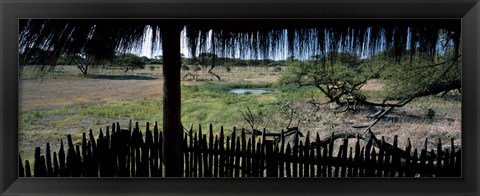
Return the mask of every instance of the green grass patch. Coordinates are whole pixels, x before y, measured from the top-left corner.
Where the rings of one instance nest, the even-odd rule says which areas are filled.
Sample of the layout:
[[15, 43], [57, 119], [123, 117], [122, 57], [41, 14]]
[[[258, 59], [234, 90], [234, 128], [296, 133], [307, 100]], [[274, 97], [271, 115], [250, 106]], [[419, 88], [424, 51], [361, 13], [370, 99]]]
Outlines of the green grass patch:
[[130, 102], [115, 102], [99, 104], [85, 104], [75, 107], [79, 107], [78, 110], [79, 114], [97, 117], [114, 118], [129, 118], [133, 120], [151, 119], [153, 117], [158, 115], [155, 114], [161, 113], [163, 106], [162, 102], [158, 99], [143, 99]]
[[267, 110], [274, 105], [278, 93], [257, 95], [259, 94], [242, 94], [240, 95], [227, 93], [232, 89], [241, 88], [254, 89], [275, 90], [271, 84], [262, 84], [242, 83], [238, 84], [232, 83], [220, 83], [208, 82], [200, 85], [182, 86], [182, 121], [185, 126], [196, 125], [202, 123], [206, 123], [220, 126], [221, 125], [228, 127], [245, 125], [245, 121], [242, 116], [241, 111], [246, 111], [248, 107], [255, 111], [260, 111]]

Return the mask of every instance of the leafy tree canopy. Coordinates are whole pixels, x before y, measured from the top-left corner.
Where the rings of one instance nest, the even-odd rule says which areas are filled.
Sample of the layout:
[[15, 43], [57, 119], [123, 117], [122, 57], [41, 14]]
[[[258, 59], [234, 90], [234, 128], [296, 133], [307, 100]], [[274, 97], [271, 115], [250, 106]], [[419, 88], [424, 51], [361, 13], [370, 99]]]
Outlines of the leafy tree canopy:
[[130, 70], [140, 69], [144, 69], [146, 64], [150, 61], [149, 60], [147, 57], [140, 57], [134, 54], [130, 53], [124, 53], [126, 54], [121, 54], [117, 55], [114, 61], [113, 60], [114, 65], [121, 66], [119, 67], [124, 67], [125, 70], [124, 71], [126, 72]]
[[399, 62], [394, 62], [383, 59], [384, 69], [382, 72], [382, 77], [386, 82], [386, 87], [385, 92], [388, 96], [387, 99], [392, 99], [397, 100], [406, 99], [410, 97], [418, 97], [432, 95], [457, 89], [461, 91], [461, 56], [459, 55], [455, 56], [451, 51], [437, 56], [432, 59], [424, 55], [418, 54], [410, 58], [405, 57]]
[[[287, 84], [292, 83], [301, 86], [314, 86], [324, 93], [330, 100], [329, 102], [333, 102], [340, 103], [340, 99], [351, 94], [355, 94], [359, 95], [359, 89], [370, 79], [377, 75], [377, 71], [365, 60], [363, 60], [357, 55], [345, 53], [334, 53], [332, 52], [320, 58], [315, 58], [315, 60], [305, 61], [287, 61], [287, 68], [281, 76], [279, 80], [279, 84]], [[336, 56], [334, 61], [330, 61], [329, 59], [333, 59], [333, 56]]]

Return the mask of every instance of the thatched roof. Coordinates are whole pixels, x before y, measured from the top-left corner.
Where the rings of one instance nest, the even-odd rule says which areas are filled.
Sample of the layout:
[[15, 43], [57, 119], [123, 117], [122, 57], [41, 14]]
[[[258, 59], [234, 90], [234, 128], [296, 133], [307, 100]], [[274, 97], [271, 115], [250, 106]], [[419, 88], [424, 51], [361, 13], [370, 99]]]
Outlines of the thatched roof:
[[391, 56], [395, 58], [419, 52], [432, 56], [438, 48], [440, 34], [445, 39], [449, 39], [454, 46], [456, 52], [460, 53], [460, 19], [364, 19], [360, 20], [356, 19], [187, 19], [168, 20], [154, 19], [35, 19], [21, 19], [19, 29], [19, 42], [20, 50], [25, 49], [26, 54], [36, 51], [31, 49], [40, 48], [52, 51], [56, 59], [62, 54], [70, 55], [79, 53], [92, 55], [99, 59], [110, 58], [116, 53], [140, 47], [144, 41], [147, 30], [153, 29], [152, 46], [152, 50], [158, 49], [161, 44], [161, 31], [173, 27], [186, 28], [188, 44], [192, 55], [202, 52], [213, 52], [220, 56], [232, 56], [237, 53], [243, 57], [273, 58], [278, 52], [287, 52], [291, 55], [300, 56], [322, 55], [329, 51], [347, 51], [362, 54], [372, 54], [384, 49], [392, 51]]

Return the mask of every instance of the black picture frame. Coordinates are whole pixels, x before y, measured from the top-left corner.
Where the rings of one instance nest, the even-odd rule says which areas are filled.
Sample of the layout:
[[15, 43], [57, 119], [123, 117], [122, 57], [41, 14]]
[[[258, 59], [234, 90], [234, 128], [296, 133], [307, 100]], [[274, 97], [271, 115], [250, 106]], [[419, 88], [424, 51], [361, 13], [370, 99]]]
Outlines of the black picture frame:
[[[480, 50], [480, 4], [478, 0], [338, 0], [305, 0], [301, 1], [285, 0], [245, 0], [241, 1], [227, 0], [204, 0], [200, 1], [186, 0], [169, 1], [133, 0], [36, 0], [0, 0], [1, 21], [0, 26], [0, 63], [0, 195], [93, 195], [102, 194], [123, 195], [171, 194], [194, 195], [230, 194], [251, 195], [294, 195], [298, 194], [309, 195], [479, 195], [480, 159], [479, 115], [480, 107], [479, 102]], [[289, 179], [267, 178], [262, 179], [222, 178], [165, 178], [18, 178], [17, 166], [18, 158], [18, 133], [18, 18], [461, 18], [462, 24], [462, 147], [462, 178], [422, 178], [416, 179], [382, 178], [305, 178]]]

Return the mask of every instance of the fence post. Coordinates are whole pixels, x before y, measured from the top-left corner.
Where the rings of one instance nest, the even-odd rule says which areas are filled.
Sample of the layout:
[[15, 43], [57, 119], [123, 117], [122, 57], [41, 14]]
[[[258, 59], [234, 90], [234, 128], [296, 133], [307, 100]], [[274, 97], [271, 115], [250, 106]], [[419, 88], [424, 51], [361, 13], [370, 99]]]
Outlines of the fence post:
[[435, 172], [434, 172], [436, 177], [440, 177], [443, 176], [442, 171], [442, 156], [443, 156], [441, 140], [442, 139], [438, 138], [437, 149], [436, 163]]
[[331, 134], [331, 139], [329, 144], [328, 153], [328, 158], [326, 163], [327, 167], [328, 177], [333, 177], [332, 175], [332, 171], [333, 167], [331, 167], [332, 165], [333, 156], [334, 146], [334, 133]]
[[[164, 144], [165, 139], [164, 138], [164, 132], [162, 131], [158, 131], [158, 143], [157, 147], [158, 157], [158, 168], [159, 175], [160, 177], [164, 176], [163, 170], [164, 166]], [[193, 138], [192, 131], [193, 130], [190, 130], [189, 141], [190, 139], [190, 145]], [[190, 151], [190, 163], [192, 163], [192, 154]], [[157, 129], [158, 129], [158, 125], [156, 121], [155, 124], [154, 128]], [[189, 146], [192, 147], [192, 145]]]
[[61, 138], [60, 143], [60, 149], [58, 154], [59, 158], [60, 173], [60, 177], [66, 177], [67, 175], [67, 171], [65, 163], [65, 155], [63, 141]]
[[273, 152], [273, 142], [269, 140], [264, 140], [266, 141], [263, 141], [265, 146], [266, 158], [267, 177], [278, 177], [278, 165]]
[[242, 177], [246, 177], [247, 176], [246, 173], [247, 173], [246, 168], [246, 149], [247, 146], [246, 142], [246, 138], [245, 131], [242, 127], [241, 140], [241, 151], [239, 150], [236, 151], [239, 152], [240, 152], [239, 157], [240, 159], [241, 157], [241, 165]]
[[349, 148], [350, 150], [348, 159], [345, 169], [348, 169], [347, 174], [348, 177], [352, 177], [353, 175], [353, 148], [351, 147]]
[[[342, 162], [342, 153], [345, 147], [342, 145], [344, 144], [340, 145], [339, 149], [337, 153], [337, 162], [334, 167], [335, 169], [333, 176], [334, 177], [339, 177], [340, 169], [341, 165], [342, 164], [338, 162]], [[332, 162], [334, 161], [332, 160], [331, 160]]]
[[[90, 141], [92, 146], [92, 156], [94, 156], [95, 158], [97, 151], [96, 153], [97, 147], [97, 146], [93, 133], [92, 129], [90, 129], [89, 134]], [[100, 129], [100, 133], [102, 131], [101, 127]], [[107, 130], [109, 129], [107, 125]]]
[[[183, 148], [184, 160], [185, 167], [184, 170], [184, 176], [186, 177], [190, 177], [190, 168], [189, 151], [189, 146], [187, 144], [188, 135], [186, 134], [184, 134]], [[155, 166], [155, 163], [154, 164]]]
[[287, 145], [285, 152], [286, 158], [285, 157], [286, 171], [286, 177], [292, 177], [291, 170], [290, 160], [292, 160], [291, 157], [291, 153], [290, 155], [291, 151], [290, 145], [288, 142]]
[[[309, 177], [315, 177], [315, 163], [314, 165], [315, 161], [315, 148], [314, 148], [309, 145], [311, 147], [310, 150], [310, 156], [308, 161], [310, 164], [310, 173]], [[319, 153], [317, 150], [317, 154]]]
[[462, 169], [461, 164], [461, 158], [462, 152], [461, 154], [462, 149], [459, 149], [457, 152], [455, 157], [456, 161], [454, 171], [454, 175], [452, 176], [456, 177], [460, 177], [461, 175], [461, 170], [462, 172], [461, 167]]
[[452, 169], [455, 167], [455, 163], [454, 158], [455, 160], [455, 151], [454, 144], [454, 140], [455, 139], [451, 138], [451, 150], [450, 161], [449, 165], [453, 168]]
[[374, 172], [372, 168], [372, 166], [374, 162], [371, 157], [372, 147], [372, 138], [369, 138], [369, 139], [365, 147], [365, 155], [364, 153], [365, 159], [364, 158], [365, 166], [365, 173], [364, 173], [366, 177], [372, 177], [374, 176]]
[[304, 158], [304, 148], [303, 143], [301, 140], [300, 143], [298, 150], [298, 157], [297, 161], [298, 165], [298, 177], [303, 177], [304, 172], [303, 174]]
[[298, 175], [298, 160], [298, 155], [299, 141], [298, 130], [295, 134], [295, 139], [294, 137], [295, 142], [292, 151], [292, 158], [293, 172], [293, 177], [297, 177]]
[[[145, 141], [144, 144], [144, 149], [146, 152], [144, 155], [146, 156], [145, 159], [146, 162], [144, 163], [146, 167], [146, 176], [150, 176], [151, 177], [155, 176], [155, 173], [153, 161], [153, 136], [151, 131], [150, 130], [150, 123], [146, 121]], [[185, 148], [184, 142], [185, 142], [182, 138], [182, 154], [183, 156], [185, 152], [184, 148]], [[181, 177], [185, 176], [183, 172]], [[183, 167], [182, 167], [183, 169], [185, 168]]]
[[256, 163], [256, 167], [255, 174], [256, 172], [256, 177], [263, 177], [264, 163], [264, 157], [265, 159], [264, 150], [264, 145], [260, 142], [262, 141], [258, 141], [256, 145], [256, 156], [255, 156], [257, 160]]
[[232, 159], [231, 155], [230, 142], [230, 136], [227, 136], [226, 139], [225, 157], [225, 163], [224, 168], [225, 172], [224, 173], [225, 177], [232, 177], [232, 175], [230, 175], [231, 166], [230, 163], [230, 159]]
[[34, 177], [45, 177], [46, 175], [46, 169], [42, 166], [45, 166], [45, 163], [42, 164], [41, 160], [40, 149], [41, 151], [40, 147], [36, 147], [35, 149], [34, 162]]
[[31, 169], [30, 164], [28, 160], [25, 160], [25, 177], [32, 177], [31, 173]]
[[[159, 164], [159, 146], [162, 144], [159, 144], [159, 134], [158, 130], [157, 121], [154, 122], [153, 130], [154, 128], [153, 135], [153, 150], [152, 154], [153, 158], [153, 168], [150, 169], [153, 169], [155, 172], [155, 177], [160, 177]], [[187, 148], [187, 144], [185, 142], [185, 148]], [[189, 165], [187, 163], [186, 165], [187, 169]], [[184, 141], [187, 142], [187, 140]]]
[[240, 177], [240, 157], [241, 159], [240, 155], [242, 151], [241, 152], [240, 145], [240, 139], [241, 138], [237, 137], [236, 141], [236, 145], [235, 149], [236, 148], [234, 153], [235, 157], [235, 161], [234, 165], [235, 169], [235, 177]]
[[377, 171], [377, 177], [384, 177], [384, 167], [383, 163], [385, 152], [385, 140], [383, 135], [381, 138], [381, 143], [378, 155], [378, 161], [377, 159], [378, 164]]
[[327, 175], [327, 167], [329, 170], [328, 163], [328, 159], [329, 161], [328, 155], [328, 151], [327, 146], [326, 144], [323, 148], [322, 154], [323, 154], [322, 160], [323, 162], [321, 163], [322, 167], [322, 175], [320, 176], [326, 177], [330, 177], [330, 175]]
[[[81, 150], [81, 155], [82, 157], [86, 157], [86, 147], [87, 149], [86, 133], [84, 132], [82, 132], [82, 141], [81, 148], [82, 152]], [[79, 153], [80, 155], [80, 152], [76, 152]]]
[[[321, 177], [322, 175], [321, 169], [322, 159], [321, 149], [320, 142], [320, 137], [318, 132], [317, 131], [315, 144], [316, 154], [316, 165], [316, 177]], [[325, 147], [324, 148], [325, 150]]]
[[427, 154], [427, 150], [428, 138], [426, 138], [423, 145], [420, 155], [420, 177], [425, 177], [426, 175], [426, 168]]
[[234, 169], [235, 160], [235, 156], [236, 138], [236, 129], [235, 126], [231, 135], [231, 143], [229, 155], [229, 164], [228, 162], [229, 168], [229, 175], [230, 177], [234, 177], [234, 173], [235, 167]]
[[340, 164], [341, 168], [341, 177], [345, 177], [346, 176], [347, 164], [348, 160], [347, 153], [349, 148], [348, 145], [348, 138], [346, 135], [345, 138], [343, 140], [343, 150], [342, 152]]
[[414, 150], [412, 161], [412, 176], [415, 176], [417, 172], [418, 170], [419, 172], [418, 156], [418, 151], [416, 147]]
[[19, 169], [18, 167], [19, 171], [18, 169], [19, 173], [19, 177], [25, 177], [25, 173], [24, 168], [20, 154], [19, 155], [19, 163], [18, 161], [19, 165]]
[[225, 159], [226, 159], [225, 155], [225, 151], [224, 134], [223, 127], [222, 125], [220, 133], [219, 148], [219, 160], [220, 158], [219, 165], [219, 177], [225, 177]]
[[434, 158], [435, 155], [433, 149], [431, 149], [430, 154], [428, 157], [427, 173], [428, 178], [429, 177], [433, 177], [432, 176], [434, 173], [434, 165], [433, 163], [435, 159]]
[[245, 155], [246, 161], [246, 171], [247, 177], [252, 177], [252, 158], [254, 153], [252, 151], [252, 138], [249, 138], [247, 143], [246, 152], [246, 157]]
[[365, 157], [364, 156], [365, 148], [363, 147], [362, 146], [359, 158], [359, 162], [362, 163], [358, 166], [360, 166], [359, 168], [358, 177], [363, 177], [365, 173], [365, 169], [364, 165], [366, 164], [364, 160]]
[[303, 176], [306, 177], [308, 177], [310, 172], [309, 171], [309, 164], [310, 146], [310, 142], [309, 135], [310, 137], [310, 132], [308, 131], [306, 135], [305, 143], [304, 148], [304, 165], [304, 172]]
[[219, 168], [220, 170], [219, 162], [219, 158], [221, 155], [221, 153], [219, 151], [219, 141], [217, 135], [215, 135], [215, 141], [213, 149], [214, 154], [214, 158], [213, 173], [213, 177], [219, 177]]
[[213, 128], [212, 124], [210, 124], [209, 129], [209, 137], [208, 148], [207, 153], [209, 154], [208, 161], [209, 164], [208, 169], [208, 176], [213, 178], [214, 172], [212, 171], [216, 169], [214, 165], [213, 164], [214, 159], [213, 161], [215, 155], [213, 149], [214, 143], [214, 139]]
[[406, 167], [404, 173], [404, 177], [410, 177], [414, 175], [413, 168], [413, 166], [411, 152], [412, 145], [411, 144], [410, 138], [408, 138], [408, 141], [405, 152], [406, 152]]
[[195, 153], [194, 142], [193, 125], [189, 131], [189, 150], [190, 148], [189, 154], [189, 158], [190, 162], [189, 164], [190, 172], [188, 176], [191, 177], [193, 177], [193, 168], [196, 160]]
[[205, 133], [202, 138], [201, 144], [202, 148], [201, 152], [203, 156], [203, 177], [211, 177], [211, 174], [209, 166], [210, 163], [209, 162], [208, 152], [207, 137]]
[[47, 176], [49, 177], [53, 177], [53, 172], [52, 161], [51, 154], [50, 143], [46, 143], [46, 160]]
[[359, 136], [357, 133], [357, 136], [355, 146], [355, 153], [354, 158], [351, 169], [352, 169], [353, 166], [352, 176], [356, 177], [360, 177], [362, 175], [359, 175], [359, 169], [362, 164], [363, 164], [360, 159], [361, 154], [364, 154], [360, 152]]
[[451, 148], [450, 154], [450, 158], [449, 162], [450, 168], [449, 174], [450, 172], [450, 176], [455, 176], [454, 168], [457, 167], [458, 163], [455, 163], [455, 147], [454, 143], [453, 138], [451, 138], [450, 143], [450, 150]]
[[191, 176], [195, 177], [199, 177], [198, 173], [197, 173], [198, 168], [197, 167], [200, 159], [201, 159], [199, 155], [198, 148], [199, 150], [199, 143], [197, 137], [197, 133], [195, 133], [194, 136], [193, 141], [194, 139], [193, 146], [194, 144], [192, 153], [193, 152], [194, 155], [193, 158], [193, 167], [192, 169], [193, 175]]
[[285, 175], [285, 146], [284, 129], [281, 130], [280, 143], [280, 148], [278, 153], [279, 161], [279, 177], [284, 177]]
[[371, 164], [370, 168], [371, 168], [369, 177], [374, 177], [378, 175], [375, 172], [381, 173], [381, 171], [378, 171], [374, 168], [378, 167], [377, 157], [375, 148], [372, 148], [371, 158], [370, 161]]

